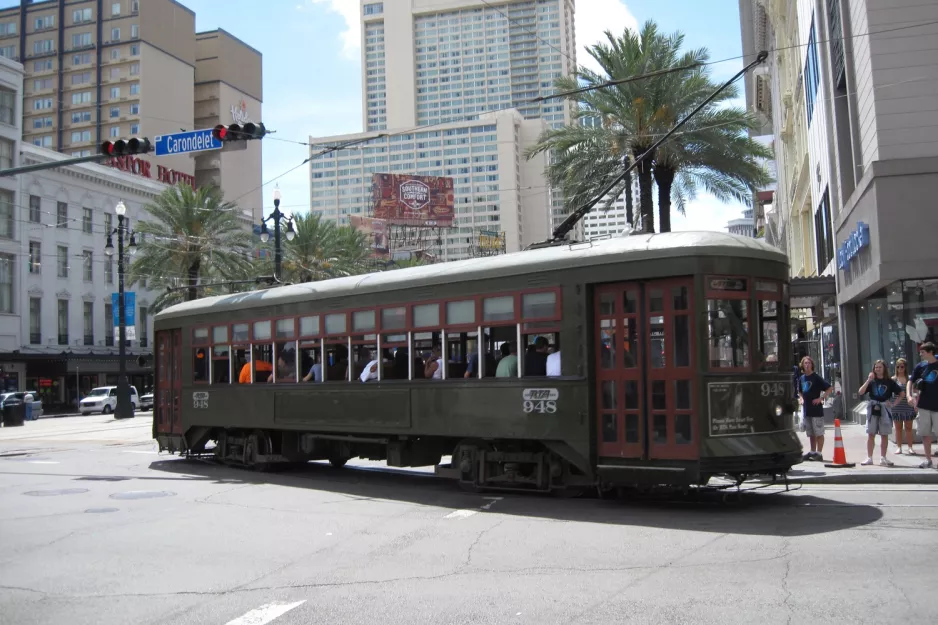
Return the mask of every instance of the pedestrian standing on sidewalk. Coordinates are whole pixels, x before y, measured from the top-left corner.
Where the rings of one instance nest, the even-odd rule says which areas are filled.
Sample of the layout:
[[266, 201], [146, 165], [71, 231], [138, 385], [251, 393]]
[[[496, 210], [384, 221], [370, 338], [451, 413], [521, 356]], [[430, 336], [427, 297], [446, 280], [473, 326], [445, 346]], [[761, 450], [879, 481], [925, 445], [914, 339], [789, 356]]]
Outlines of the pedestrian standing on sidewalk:
[[34, 398], [32, 394], [26, 391], [24, 398], [25, 410], [25, 420], [31, 420], [38, 419], [38, 417], [33, 417], [33, 410]]
[[917, 366], [913, 372], [907, 385], [907, 393], [910, 398], [910, 404], [918, 410], [918, 432], [922, 436], [925, 453], [925, 460], [919, 468], [933, 468], [931, 453], [931, 443], [938, 421], [938, 360], [935, 356], [935, 343], [927, 342], [920, 345], [919, 354], [924, 362]]
[[823, 401], [833, 390], [830, 384], [815, 372], [814, 361], [810, 356], [804, 356], [801, 361], [802, 374], [797, 381], [803, 407], [805, 430], [810, 442], [811, 450], [803, 456], [805, 461], [823, 461], [824, 430], [825, 426], [824, 420]]
[[[895, 427], [896, 445], [895, 454], [902, 455], [903, 430], [908, 444], [907, 455], [915, 455], [913, 447], [914, 437], [913, 426], [915, 415], [915, 411], [908, 400], [908, 395], [903, 394], [895, 404], [891, 411], [893, 422]], [[907, 388], [909, 379], [908, 364], [904, 358], [899, 358], [896, 362], [896, 371], [894, 379], [903, 389]]]
[[873, 452], [875, 445], [875, 436], [879, 433], [881, 440], [881, 456], [879, 464], [883, 466], [895, 466], [886, 456], [888, 444], [888, 436], [892, 428], [891, 415], [890, 411], [898, 398], [904, 396], [905, 392], [899, 384], [889, 376], [888, 368], [883, 360], [876, 360], [866, 382], [858, 390], [859, 395], [869, 394], [869, 400], [867, 406], [867, 430], [868, 438], [867, 445], [868, 457], [860, 464], [866, 466], [873, 464]]

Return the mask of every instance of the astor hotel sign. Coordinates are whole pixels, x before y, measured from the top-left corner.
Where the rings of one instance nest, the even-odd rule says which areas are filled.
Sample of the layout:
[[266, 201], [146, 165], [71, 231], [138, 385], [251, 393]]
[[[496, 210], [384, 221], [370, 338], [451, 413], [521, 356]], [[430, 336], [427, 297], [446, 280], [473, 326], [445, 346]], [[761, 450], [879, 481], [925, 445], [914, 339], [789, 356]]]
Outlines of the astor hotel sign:
[[129, 156], [110, 158], [105, 164], [124, 172], [129, 173], [171, 185], [183, 182], [195, 189], [195, 176], [176, 171], [161, 165], [157, 165], [154, 172], [150, 162], [142, 159]]

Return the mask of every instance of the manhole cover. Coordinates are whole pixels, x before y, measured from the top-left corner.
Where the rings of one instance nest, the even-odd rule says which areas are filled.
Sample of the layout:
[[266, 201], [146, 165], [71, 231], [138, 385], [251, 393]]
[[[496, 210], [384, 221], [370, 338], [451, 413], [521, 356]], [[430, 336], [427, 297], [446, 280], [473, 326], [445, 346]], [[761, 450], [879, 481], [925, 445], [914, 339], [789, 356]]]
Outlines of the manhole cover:
[[173, 496], [177, 493], [168, 491], [128, 491], [126, 492], [110, 494], [110, 499], [127, 500], [157, 498]]
[[110, 508], [104, 507], [106, 508], [92, 508], [85, 510], [85, 513], [95, 514], [100, 513], [107, 513], [116, 512], [120, 509], [116, 508]]
[[84, 477], [76, 478], [75, 482], [76, 481], [95, 481], [116, 482], [123, 481], [131, 479], [127, 477], [113, 476], [86, 476]]
[[53, 496], [64, 495], [79, 494], [88, 492], [88, 489], [77, 489], [42, 490], [25, 492], [24, 495], [31, 496]]

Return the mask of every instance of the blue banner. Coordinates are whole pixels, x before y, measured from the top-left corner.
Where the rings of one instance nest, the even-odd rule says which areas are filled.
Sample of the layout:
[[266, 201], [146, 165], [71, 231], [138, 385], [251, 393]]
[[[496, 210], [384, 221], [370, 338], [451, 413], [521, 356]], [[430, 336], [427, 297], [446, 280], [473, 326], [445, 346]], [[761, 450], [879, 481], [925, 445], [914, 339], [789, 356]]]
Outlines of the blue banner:
[[[135, 292], [124, 292], [125, 314], [125, 325], [131, 327], [135, 327]], [[112, 305], [113, 327], [117, 328], [119, 325], [119, 293], [112, 293]]]

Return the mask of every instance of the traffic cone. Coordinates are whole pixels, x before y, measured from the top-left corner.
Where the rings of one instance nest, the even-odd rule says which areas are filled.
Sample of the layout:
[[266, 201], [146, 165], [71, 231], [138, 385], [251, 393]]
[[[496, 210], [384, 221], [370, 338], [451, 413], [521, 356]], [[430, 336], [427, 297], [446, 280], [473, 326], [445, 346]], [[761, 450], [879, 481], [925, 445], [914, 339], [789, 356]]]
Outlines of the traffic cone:
[[833, 463], [827, 463], [823, 466], [830, 468], [851, 468], [855, 467], [855, 463], [848, 463], [846, 459], [839, 419], [835, 419], [834, 423], [835, 429], [835, 439]]

